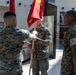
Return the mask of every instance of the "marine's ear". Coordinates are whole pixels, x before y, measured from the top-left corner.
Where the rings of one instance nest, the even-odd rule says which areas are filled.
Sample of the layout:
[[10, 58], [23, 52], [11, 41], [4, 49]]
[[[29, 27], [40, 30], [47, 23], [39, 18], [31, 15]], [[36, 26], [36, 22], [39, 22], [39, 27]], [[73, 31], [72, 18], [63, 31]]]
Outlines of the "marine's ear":
[[17, 21], [14, 17], [13, 22], [13, 24], [16, 28], [17, 22]]

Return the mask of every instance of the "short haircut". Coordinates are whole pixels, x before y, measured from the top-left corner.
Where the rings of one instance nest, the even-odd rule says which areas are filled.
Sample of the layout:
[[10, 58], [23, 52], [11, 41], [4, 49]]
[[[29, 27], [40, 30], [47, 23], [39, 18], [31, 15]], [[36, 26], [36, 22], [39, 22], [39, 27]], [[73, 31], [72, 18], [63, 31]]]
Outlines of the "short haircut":
[[13, 12], [7, 11], [9, 12], [5, 12], [4, 17], [4, 18], [11, 17], [16, 17], [16, 14]]
[[73, 17], [76, 22], [76, 11], [75, 10], [71, 10], [69, 11], [68, 11], [65, 13]]

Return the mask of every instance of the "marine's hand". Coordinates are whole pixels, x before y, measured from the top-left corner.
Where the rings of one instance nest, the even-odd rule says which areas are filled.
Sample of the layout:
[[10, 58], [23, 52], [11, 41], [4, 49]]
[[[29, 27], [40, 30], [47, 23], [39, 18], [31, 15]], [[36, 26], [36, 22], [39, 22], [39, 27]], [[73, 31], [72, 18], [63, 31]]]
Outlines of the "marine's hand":
[[32, 34], [37, 36], [38, 34], [38, 32], [34, 30], [32, 33]]
[[36, 35], [33, 35], [32, 40], [36, 41], [37, 37]]
[[36, 41], [38, 33], [36, 32], [38, 31], [34, 31], [32, 32], [33, 40]]
[[33, 54], [34, 50], [35, 49], [30, 49], [30, 54]]
[[26, 45], [30, 45], [31, 43], [28, 41], [24, 41], [25, 46]]

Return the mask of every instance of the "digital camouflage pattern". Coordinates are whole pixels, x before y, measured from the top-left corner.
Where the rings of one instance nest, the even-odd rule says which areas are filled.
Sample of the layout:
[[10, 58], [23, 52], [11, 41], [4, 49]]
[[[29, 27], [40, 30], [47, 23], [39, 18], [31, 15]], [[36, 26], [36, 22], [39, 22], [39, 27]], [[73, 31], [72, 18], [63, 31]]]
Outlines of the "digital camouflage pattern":
[[[65, 35], [63, 43], [64, 47], [63, 56], [61, 66], [61, 75], [73, 75], [74, 70], [73, 65], [74, 67], [73, 62], [73, 57], [71, 47], [72, 45], [76, 44], [76, 23], [74, 23], [68, 30], [66, 33], [66, 35]], [[73, 40], [74, 38], [74, 42]]]
[[[36, 40], [34, 46], [34, 51], [33, 55], [35, 59], [40, 60], [45, 59], [43, 58], [48, 58], [49, 56], [48, 57], [49, 53], [48, 55], [49, 51], [48, 49], [49, 45], [46, 45], [46, 43], [40, 40]], [[37, 33], [38, 31], [38, 36], [36, 37], [43, 39], [41, 40], [50, 39], [51, 42], [51, 34], [48, 28], [44, 26], [43, 25], [41, 29], [36, 29]], [[31, 33], [33, 30], [32, 28]], [[42, 43], [42, 44], [41, 45], [41, 43]]]
[[21, 75], [22, 71], [22, 70], [19, 60], [19, 55], [22, 48], [23, 42], [24, 40], [29, 38], [30, 34], [29, 32], [25, 30], [21, 30], [14, 28], [10, 26], [7, 26], [5, 29], [0, 32], [0, 72], [1, 74], [0, 75]]
[[[41, 75], [47, 75], [47, 71], [49, 66], [48, 58], [49, 56], [49, 52], [48, 47], [50, 46], [46, 45], [46, 43], [40, 40], [36, 40], [34, 46], [34, 50], [32, 64], [32, 70], [33, 68], [32, 72], [33, 70], [33, 75], [39, 75], [39, 68], [41, 71]], [[36, 30], [38, 33], [38, 38], [41, 38], [43, 40], [47, 39], [51, 40], [51, 34], [48, 28], [44, 26], [43, 25], [41, 29], [36, 29]], [[31, 33], [33, 30], [32, 28]], [[42, 43], [42, 44], [41, 45], [41, 43]]]
[[[47, 71], [49, 67], [49, 64], [48, 59], [41, 60], [39, 61], [35, 59], [33, 59], [32, 64], [32, 69], [33, 75], [48, 75]], [[39, 71], [41, 71], [41, 74], [39, 74]]]

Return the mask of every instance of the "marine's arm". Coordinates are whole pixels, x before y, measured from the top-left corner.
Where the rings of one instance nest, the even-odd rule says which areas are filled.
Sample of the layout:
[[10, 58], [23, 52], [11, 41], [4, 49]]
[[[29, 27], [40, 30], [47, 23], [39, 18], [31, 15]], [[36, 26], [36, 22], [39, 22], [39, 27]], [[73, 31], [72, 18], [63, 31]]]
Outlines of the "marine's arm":
[[39, 43], [47, 46], [52, 42], [50, 40], [52, 39], [48, 39], [42, 40], [44, 39], [36, 38], [41, 42]]
[[48, 46], [51, 42], [51, 34], [49, 30], [47, 29], [45, 32], [44, 37], [45, 35], [44, 39], [38, 38], [37, 39], [41, 41], [40, 43], [45, 46]]
[[26, 40], [30, 41], [37, 38], [36, 35], [38, 33], [32, 33], [32, 34], [27, 30], [22, 29], [20, 30], [22, 34], [22, 38], [24, 39], [28, 39]]
[[[74, 72], [76, 73], [76, 44], [72, 46], [71, 46], [72, 52], [73, 52], [73, 63], [74, 63]], [[76, 75], [76, 74], [75, 74]]]
[[[73, 56], [73, 60], [74, 68], [74, 72], [76, 73], [76, 37], [74, 37], [70, 39], [70, 44]], [[75, 75], [76, 75], [76, 74], [75, 74]]]

